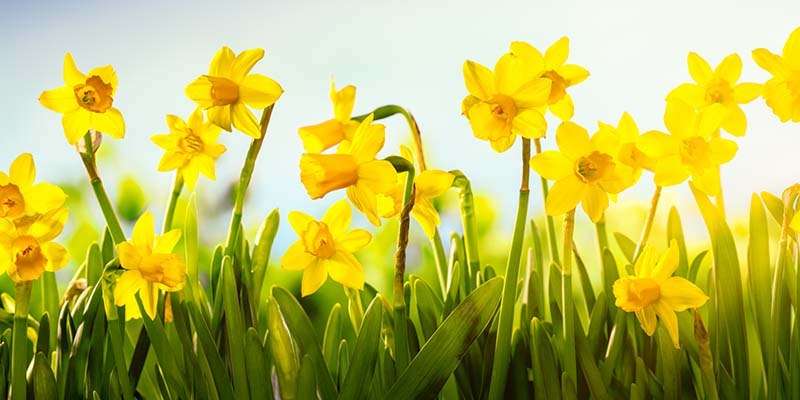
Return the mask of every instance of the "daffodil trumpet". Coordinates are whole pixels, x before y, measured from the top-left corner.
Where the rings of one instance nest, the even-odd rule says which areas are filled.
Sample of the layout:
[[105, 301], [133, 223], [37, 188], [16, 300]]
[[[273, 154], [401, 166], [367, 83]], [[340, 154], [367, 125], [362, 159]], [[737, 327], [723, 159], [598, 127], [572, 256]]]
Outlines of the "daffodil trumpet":
[[95, 148], [92, 141], [91, 132], [87, 132], [84, 136], [85, 152], [81, 152], [80, 156], [88, 175], [89, 180], [96, 198], [98, 202], [110, 233], [115, 243], [118, 244], [125, 241], [125, 235], [100, 177], [98, 171], [95, 154]]

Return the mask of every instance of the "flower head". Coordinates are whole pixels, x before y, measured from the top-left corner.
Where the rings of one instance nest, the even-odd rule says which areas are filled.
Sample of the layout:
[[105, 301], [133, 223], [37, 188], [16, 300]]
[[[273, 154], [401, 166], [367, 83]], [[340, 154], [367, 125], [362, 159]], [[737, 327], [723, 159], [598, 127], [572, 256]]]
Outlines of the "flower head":
[[517, 135], [527, 138], [538, 138], [544, 135], [546, 128], [546, 122], [540, 109], [547, 104], [551, 88], [551, 80], [539, 77], [543, 70], [543, 62], [536, 63], [534, 58], [527, 56], [533, 48], [522, 42], [513, 42], [510, 51], [498, 60], [493, 71], [473, 61], [465, 61], [463, 68], [464, 81], [469, 94], [462, 102], [462, 112], [469, 120], [474, 136], [479, 139], [489, 141], [494, 151], [503, 152], [512, 146]]
[[194, 188], [198, 177], [200, 173], [213, 180], [215, 179], [215, 161], [226, 150], [225, 146], [217, 143], [220, 132], [220, 128], [210, 122], [204, 122], [202, 113], [200, 109], [196, 109], [189, 117], [188, 123], [175, 115], [167, 115], [166, 120], [170, 133], [154, 135], [151, 139], [155, 144], [166, 151], [158, 166], [159, 171], [177, 170], [190, 188]]
[[63, 206], [67, 196], [62, 189], [50, 183], [43, 182], [35, 183], [36, 168], [32, 155], [28, 153], [22, 153], [12, 163], [7, 174], [0, 170], [0, 217], [19, 222], [26, 217], [28, 218], [45, 213]]
[[281, 260], [282, 269], [296, 271], [303, 270], [301, 290], [303, 296], [307, 296], [317, 291], [324, 283], [329, 275], [335, 281], [347, 287], [359, 290], [363, 288], [365, 278], [362, 265], [352, 254], [366, 246], [371, 240], [370, 232], [361, 229], [349, 230], [351, 215], [350, 206], [344, 201], [339, 201], [332, 206], [319, 221], [304, 213], [296, 211], [289, 214], [289, 221], [299, 239], [287, 249]]
[[595, 222], [599, 221], [608, 205], [608, 197], [619, 193], [634, 183], [636, 179], [635, 171], [630, 167], [620, 162], [617, 157], [619, 146], [615, 140], [607, 140], [606, 132], [600, 131], [590, 138], [585, 128], [566, 120], [557, 128], [556, 139], [559, 150], [545, 151], [531, 158], [531, 167], [544, 178], [556, 181], [547, 196], [544, 207], [549, 215], [559, 215], [574, 209], [580, 203], [588, 216]]
[[67, 141], [71, 144], [75, 144], [79, 139], [92, 130], [104, 133], [116, 138], [123, 138], [125, 131], [125, 124], [121, 113], [113, 105], [114, 96], [118, 83], [116, 74], [112, 66], [108, 65], [91, 69], [88, 74], [82, 73], [77, 67], [70, 53], [66, 53], [64, 60], [63, 74], [64, 86], [43, 92], [39, 98], [40, 103], [47, 108], [62, 114], [62, 123]]
[[680, 100], [696, 108], [701, 109], [716, 104], [723, 105], [726, 111], [722, 124], [722, 128], [733, 135], [740, 136], [744, 135], [746, 130], [746, 117], [740, 105], [751, 102], [761, 93], [761, 85], [754, 83], [737, 83], [741, 75], [742, 65], [740, 57], [736, 53], [726, 56], [713, 71], [707, 61], [692, 51], [688, 56], [688, 64], [689, 72], [694, 82], [681, 84], [670, 93], [667, 98]]
[[67, 250], [62, 246], [51, 241], [62, 232], [68, 214], [66, 208], [61, 207], [27, 220], [22, 225], [5, 218], [0, 218], [0, 273], [6, 272], [14, 282], [32, 281], [40, 277], [44, 271], [55, 271], [65, 265], [68, 260]]
[[719, 104], [712, 105], [700, 111], [681, 101], [671, 99], [667, 103], [664, 119], [669, 134], [653, 131], [644, 134], [641, 139], [641, 147], [648, 156], [658, 159], [654, 169], [655, 181], [658, 186], [668, 186], [678, 184], [691, 177], [694, 186], [709, 195], [717, 195], [720, 190], [719, 166], [732, 160], [738, 148], [735, 142], [720, 137], [718, 131], [727, 113], [725, 107]]
[[549, 110], [560, 119], [565, 120], [571, 119], [574, 113], [574, 104], [572, 98], [567, 92], [568, 88], [581, 82], [588, 78], [589, 74], [588, 70], [576, 64], [567, 64], [566, 62], [569, 55], [569, 38], [562, 37], [551, 45], [546, 51], [544, 56], [531, 46], [532, 51], [528, 51], [529, 56], [537, 63], [541, 61], [544, 65], [541, 77], [548, 79], [552, 82], [550, 94], [547, 102]]
[[652, 171], [655, 166], [656, 160], [643, 152], [640, 140], [641, 138], [639, 129], [631, 115], [626, 112], [620, 118], [616, 127], [612, 125], [600, 122], [598, 134], [608, 141], [608, 146], [614, 147], [619, 146], [617, 157], [619, 162], [632, 168], [636, 176], [643, 170], [648, 170]]
[[800, 27], [791, 33], [784, 46], [780, 56], [764, 48], [755, 49], [751, 54], [756, 63], [771, 74], [772, 78], [764, 84], [763, 95], [766, 102], [771, 108], [776, 116], [783, 122], [789, 121], [800, 122]]
[[186, 267], [180, 257], [172, 253], [174, 247], [182, 236], [180, 230], [173, 229], [160, 236], [154, 236], [154, 220], [152, 214], [145, 212], [137, 221], [134, 226], [131, 240], [121, 243], [117, 247], [120, 263], [125, 270], [116, 282], [116, 286], [114, 290], [115, 302], [117, 306], [126, 306], [126, 319], [137, 318], [141, 317], [135, 295], [139, 293], [146, 312], [151, 318], [155, 318], [159, 290], [174, 291], [182, 289], [186, 278]]
[[208, 74], [200, 76], [186, 87], [186, 95], [200, 107], [207, 111], [210, 121], [223, 129], [230, 132], [233, 127], [253, 138], [260, 138], [261, 134], [258, 120], [247, 107], [265, 108], [275, 103], [284, 91], [279, 84], [265, 75], [249, 73], [253, 66], [264, 57], [264, 49], [254, 49], [246, 50], [237, 55], [229, 48], [224, 46], [216, 54], [211, 62]]
[[616, 299], [615, 305], [626, 312], [634, 312], [644, 331], [651, 336], [655, 331], [657, 323], [657, 318], [664, 324], [676, 348], [679, 348], [678, 321], [675, 313], [691, 308], [698, 308], [705, 304], [708, 298], [702, 290], [686, 279], [672, 276], [679, 263], [679, 253], [676, 241], [672, 240], [666, 253], [659, 258], [653, 248], [646, 246], [634, 265], [635, 275], [631, 276], [626, 273], [613, 284], [613, 293]]
[[389, 161], [375, 159], [377, 152], [383, 147], [385, 136], [385, 126], [378, 124], [372, 124], [373, 118], [371, 114], [360, 123], [354, 134], [351, 145], [336, 154], [303, 154], [300, 161], [301, 180], [311, 198], [318, 199], [335, 190], [346, 189], [348, 197], [359, 210], [364, 213], [373, 224], [380, 225], [377, 195], [390, 192], [397, 183], [397, 173]]
[[337, 91], [332, 80], [330, 87], [330, 99], [333, 105], [334, 117], [328, 120], [318, 124], [299, 128], [298, 132], [303, 142], [306, 153], [319, 153], [340, 143], [352, 140], [353, 135], [359, 123], [350, 119], [354, 105], [356, 90], [355, 86], [349, 85]]

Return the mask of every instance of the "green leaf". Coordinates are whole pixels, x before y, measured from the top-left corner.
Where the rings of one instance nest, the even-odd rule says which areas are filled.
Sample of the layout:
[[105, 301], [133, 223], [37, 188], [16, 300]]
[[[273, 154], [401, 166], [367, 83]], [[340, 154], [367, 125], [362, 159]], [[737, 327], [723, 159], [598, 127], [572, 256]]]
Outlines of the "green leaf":
[[87, 284], [90, 286], [94, 286], [98, 283], [104, 266], [102, 258], [101, 250], [97, 243], [92, 243], [89, 248], [86, 255], [87, 267], [86, 271], [87, 275]]
[[55, 377], [45, 354], [37, 351], [27, 373], [28, 387], [29, 398], [37, 399], [56, 399], [58, 394]]
[[[297, 399], [317, 399], [317, 389], [314, 363], [309, 355], [305, 355], [302, 360], [298, 380]], [[257, 398], [267, 398], [265, 397], [254, 397]]]
[[778, 197], [768, 192], [764, 191], [765, 192], [761, 192], [761, 197], [763, 201], [770, 213], [770, 214], [778, 225], [781, 225], [783, 217], [784, 207], [782, 200]]
[[270, 370], [267, 368], [267, 364], [265, 350], [255, 328], [251, 327], [247, 331], [245, 341], [245, 361], [248, 380], [251, 398], [256, 399], [266, 399], [272, 397]]
[[443, 322], [414, 358], [392, 387], [385, 399], [412, 399], [433, 398], [439, 392], [458, 365], [459, 361], [476, 338], [485, 330], [495, 313], [499, 303], [503, 287], [503, 278], [493, 278], [478, 288], [463, 300]]
[[338, 347], [342, 337], [342, 328], [341, 303], [335, 303], [331, 309], [328, 318], [323, 339], [322, 354], [328, 368], [332, 376], [336, 376], [338, 368]]
[[266, 272], [271, 254], [271, 250], [279, 227], [280, 215], [278, 209], [273, 209], [270, 213], [264, 220], [259, 228], [256, 238], [256, 244], [253, 250], [252, 255], [251, 268], [253, 272], [254, 289], [253, 292], [253, 301], [262, 306], [267, 297], [267, 293], [262, 293], [262, 289], [265, 282]]
[[245, 335], [243, 315], [242, 314], [243, 310], [239, 307], [238, 294], [236, 280], [233, 269], [233, 260], [228, 256], [224, 256], [221, 273], [222, 277], [222, 294], [225, 317], [225, 325], [228, 343], [229, 361], [233, 378], [234, 386], [234, 390], [238, 398], [248, 398], [249, 394], [243, 342]]
[[628, 262], [632, 264], [636, 247], [636, 243], [625, 235], [619, 232], [615, 232], [614, 236], [619, 248], [628, 261]]
[[534, 391], [537, 399], [561, 399], [561, 391], [560, 378], [558, 372], [560, 369], [555, 354], [550, 337], [542, 325], [542, 321], [535, 317], [531, 321], [530, 329], [531, 333], [531, 351], [532, 367]]
[[199, 243], [198, 216], [196, 194], [192, 193], [186, 208], [182, 231], [182, 235], [184, 243], [185, 254], [185, 258], [187, 269], [187, 280], [192, 289], [199, 288], [198, 277]]
[[268, 324], [269, 330], [268, 339], [272, 357], [275, 367], [281, 398], [290, 399], [296, 398], [297, 382], [297, 378], [300, 368], [298, 355], [290, 333], [287, 327], [283, 316], [277, 302], [273, 300], [268, 302]]
[[679, 263], [675, 275], [683, 277], [686, 277], [688, 272], [688, 258], [684, 234], [680, 217], [676, 207], [673, 206], [670, 210], [667, 223], [667, 247], [672, 240], [675, 240], [678, 245], [679, 253]]
[[379, 295], [371, 302], [366, 311], [355, 345], [352, 358], [349, 363], [344, 381], [338, 399], [358, 399], [365, 398], [375, 371], [375, 367], [381, 340], [382, 313], [383, 308], [381, 299]]
[[[750, 292], [750, 300], [752, 304], [754, 317], [756, 321], [756, 326], [762, 350], [767, 348], [767, 339], [770, 334], [770, 317], [772, 276], [771, 267], [769, 234], [766, 217], [766, 213], [759, 197], [753, 193], [751, 197], [748, 250], [748, 281]], [[762, 360], [766, 366], [766, 351], [762, 351]]]

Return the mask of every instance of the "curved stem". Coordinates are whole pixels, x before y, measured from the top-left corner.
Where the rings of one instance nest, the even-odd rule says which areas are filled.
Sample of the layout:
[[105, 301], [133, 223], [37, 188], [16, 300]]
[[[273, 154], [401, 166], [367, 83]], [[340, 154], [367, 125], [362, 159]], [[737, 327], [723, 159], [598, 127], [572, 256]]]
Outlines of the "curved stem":
[[460, 171], [454, 170], [449, 172], [455, 176], [452, 186], [460, 189], [460, 212], [466, 253], [467, 263], [469, 267], [470, 279], [474, 280], [475, 275], [480, 271], [480, 264], [478, 242], [478, 233], [473, 193], [471, 188], [471, 184], [467, 177]]
[[[558, 246], [553, 217], [545, 212], [546, 218], [546, 223], [548, 234], [550, 252], [552, 261], [558, 264], [560, 264]], [[542, 205], [546, 204], [546, 200], [549, 192], [548, 182], [544, 177], [540, 177], [542, 193]], [[536, 154], [540, 154], [542, 151], [541, 143], [540, 139], [534, 139], [535, 148]]]
[[504, 395], [509, 366], [516, 291], [526, 224], [529, 199], [529, 181], [530, 139], [522, 138], [522, 175], [519, 193], [518, 206], [511, 248], [505, 274], [495, 346], [495, 352], [492, 369], [489, 393], [489, 400], [501, 400]]
[[395, 359], [397, 370], [404, 370], [410, 361], [410, 352], [407, 335], [408, 329], [407, 317], [404, 290], [404, 277], [406, 265], [406, 249], [408, 244], [408, 240], [410, 223], [410, 213], [413, 208], [415, 199], [414, 176], [413, 166], [407, 173], [407, 179], [404, 196], [403, 195], [404, 206], [400, 216], [400, 223], [397, 242], [397, 249], [395, 255], [395, 266], [393, 290], [394, 322], [395, 346]]
[[649, 211], [642, 234], [635, 250], [633, 260], [634, 264], [641, 254], [648, 241], [652, 228], [661, 194], [662, 188], [661, 186], [656, 186], [651, 202], [650, 210]]
[[31, 293], [32, 281], [24, 281], [15, 284], [15, 308], [13, 324], [12, 343], [11, 376], [11, 394], [10, 399], [15, 400], [25, 400], [27, 387], [26, 376], [26, 371], [28, 363], [27, 356], [27, 323]]
[[86, 151], [80, 153], [81, 159], [86, 169], [90, 182], [115, 244], [119, 244], [125, 241], [125, 235], [122, 229], [103, 184], [99, 176], [94, 155], [94, 148], [90, 132], [84, 136]]
[[577, 389], [577, 371], [575, 351], [574, 316], [574, 305], [572, 287], [572, 270], [573, 248], [574, 220], [575, 211], [574, 209], [566, 214], [564, 225], [563, 259], [562, 270], [563, 328], [563, 345], [564, 369], [569, 380], [568, 384], [572, 386], [575, 393]]

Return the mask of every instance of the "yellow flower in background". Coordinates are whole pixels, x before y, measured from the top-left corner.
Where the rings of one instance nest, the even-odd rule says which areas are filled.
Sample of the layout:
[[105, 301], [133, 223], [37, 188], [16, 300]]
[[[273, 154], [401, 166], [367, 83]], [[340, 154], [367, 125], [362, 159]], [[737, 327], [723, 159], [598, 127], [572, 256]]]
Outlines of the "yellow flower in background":
[[389, 161], [375, 159], [377, 153], [383, 146], [385, 138], [385, 126], [373, 123], [373, 116], [371, 115], [360, 123], [353, 136], [352, 142], [348, 149], [336, 154], [303, 154], [300, 161], [301, 180], [307, 192], [312, 199], [321, 198], [331, 191], [345, 189], [350, 200], [376, 226], [380, 225], [377, 195], [389, 193], [397, 184], [397, 173]]
[[183, 288], [186, 277], [186, 266], [179, 256], [172, 253], [174, 247], [182, 236], [180, 230], [174, 229], [156, 237], [153, 215], [146, 211], [137, 221], [134, 226], [131, 239], [116, 246], [121, 266], [126, 270], [117, 280], [114, 292], [116, 306], [125, 306], [126, 314], [126, 319], [140, 318], [141, 314], [135, 296], [139, 294], [145, 309], [150, 318], [155, 318], [159, 290], [170, 291], [177, 291]]
[[678, 185], [690, 177], [694, 186], [709, 195], [716, 196], [720, 191], [719, 166], [731, 160], [739, 147], [735, 142], [720, 137], [718, 131], [728, 111], [721, 104], [714, 104], [700, 111], [681, 101], [672, 100], [667, 102], [664, 121], [670, 134], [654, 131], [644, 134], [641, 140], [642, 148], [647, 155], [659, 159], [654, 169], [655, 181], [658, 186]]
[[574, 209], [579, 203], [593, 222], [598, 222], [608, 206], [609, 195], [615, 195], [632, 185], [637, 177], [632, 168], [618, 161], [616, 156], [619, 149], [618, 142], [607, 139], [607, 133], [601, 131], [590, 138], [586, 129], [572, 122], [566, 121], [561, 123], [555, 134], [559, 151], [549, 150], [538, 154], [531, 159], [531, 167], [544, 178], [555, 181], [545, 201], [545, 207], [548, 215], [560, 215]]
[[229, 132], [234, 127], [247, 135], [257, 139], [261, 137], [259, 122], [247, 106], [262, 109], [275, 103], [284, 91], [276, 81], [264, 75], [249, 73], [253, 66], [264, 57], [264, 49], [252, 49], [243, 51], [237, 55], [225, 45], [216, 54], [211, 62], [208, 74], [200, 76], [186, 87], [186, 95], [200, 107], [206, 110], [210, 121]]
[[512, 146], [517, 135], [527, 138], [538, 138], [543, 136], [546, 130], [546, 122], [540, 109], [546, 105], [550, 90], [550, 80], [538, 77], [542, 72], [543, 64], [534, 62], [526, 54], [532, 47], [521, 42], [513, 42], [510, 51], [498, 60], [493, 71], [473, 61], [465, 61], [463, 68], [464, 81], [469, 94], [462, 102], [462, 112], [469, 120], [474, 136], [479, 139], [489, 141], [496, 152], [503, 152]]
[[790, 226], [795, 232], [800, 233], [800, 212], [796, 213], [795, 214], [790, 222]]
[[780, 56], [764, 48], [755, 49], [752, 53], [753, 58], [758, 65], [772, 75], [771, 79], [764, 84], [763, 97], [776, 116], [783, 122], [789, 121], [800, 122], [800, 27], [791, 33], [784, 46]]
[[151, 141], [166, 151], [158, 166], [159, 171], [177, 170], [181, 175], [189, 188], [193, 189], [200, 173], [215, 181], [215, 161], [226, 150], [225, 146], [217, 143], [220, 132], [220, 128], [209, 121], [204, 121], [202, 111], [198, 108], [190, 115], [188, 123], [174, 115], [167, 115], [166, 120], [170, 132], [166, 134], [160, 134], [152, 136]]
[[282, 269], [294, 271], [303, 271], [301, 290], [302, 296], [307, 296], [317, 291], [324, 283], [329, 275], [335, 281], [346, 287], [362, 290], [365, 279], [363, 267], [353, 254], [368, 244], [372, 238], [370, 233], [362, 229], [349, 230], [351, 219], [351, 208], [345, 201], [338, 201], [328, 210], [320, 221], [302, 212], [294, 211], [289, 214], [289, 221], [299, 239], [288, 248], [281, 260]]
[[62, 123], [68, 144], [74, 144], [91, 130], [107, 134], [118, 139], [124, 137], [125, 126], [122, 114], [116, 108], [112, 107], [115, 93], [119, 81], [112, 66], [108, 65], [91, 69], [88, 74], [82, 73], [77, 67], [70, 53], [66, 53], [64, 60], [63, 73], [64, 86], [43, 92], [38, 99], [44, 107], [62, 114]]
[[691, 308], [698, 308], [705, 304], [709, 298], [700, 289], [687, 279], [672, 276], [679, 263], [679, 251], [675, 240], [672, 240], [666, 253], [659, 257], [651, 246], [646, 246], [634, 266], [635, 276], [628, 275], [626, 270], [622, 268], [623, 276], [616, 281], [613, 286], [613, 293], [616, 299], [615, 305], [626, 312], [634, 312], [643, 329], [649, 336], [653, 335], [657, 326], [657, 319], [663, 323], [673, 342], [675, 348], [679, 348], [679, 334], [677, 317], [676, 313]]
[[330, 99], [333, 105], [334, 118], [328, 120], [318, 124], [299, 128], [298, 132], [307, 153], [319, 153], [328, 149], [344, 141], [350, 141], [359, 123], [351, 120], [352, 111], [354, 106], [356, 91], [355, 86], [348, 85], [337, 91], [333, 82], [330, 83]]
[[688, 70], [695, 83], [685, 83], [672, 90], [666, 99], [671, 100], [680, 100], [696, 108], [701, 109], [716, 104], [720, 104], [726, 108], [726, 114], [721, 127], [732, 135], [741, 136], [745, 134], [747, 123], [745, 114], [739, 105], [751, 102], [761, 94], [761, 85], [754, 83], [737, 83], [741, 75], [742, 67], [742, 62], [738, 54], [731, 54], [724, 58], [716, 68], [712, 70], [708, 62], [692, 51], [688, 56]]
[[7, 218], [0, 218], [0, 273], [6, 272], [14, 282], [32, 281], [40, 277], [44, 271], [55, 271], [64, 266], [68, 260], [68, 252], [62, 245], [52, 242], [62, 231], [68, 215], [66, 208], [61, 207], [35, 217], [22, 224], [16, 224]]
[[10, 165], [8, 175], [0, 170], [0, 218], [6, 218], [13, 221], [39, 214], [43, 214], [60, 207], [65, 203], [66, 195], [62, 189], [54, 184], [43, 182], [35, 183], [36, 170], [34, 160], [30, 153], [22, 153]]
[[582, 82], [589, 77], [589, 72], [585, 68], [575, 64], [566, 64], [569, 53], [569, 38], [562, 37], [551, 45], [542, 57], [540, 52], [531, 46], [532, 51], [525, 52], [535, 63], [544, 62], [542, 77], [552, 81], [550, 94], [547, 102], [549, 111], [562, 120], [570, 120], [574, 114], [574, 104], [572, 98], [567, 92], [567, 88]]
[[[607, 146], [619, 146], [617, 157], [620, 163], [624, 164], [632, 168], [637, 177], [642, 170], [653, 170], [657, 161], [643, 152], [640, 143], [640, 131], [631, 115], [626, 112], [620, 118], [616, 127], [612, 125], [600, 122], [598, 134], [605, 140], [611, 141]], [[618, 144], [613, 142], [618, 140]]]

